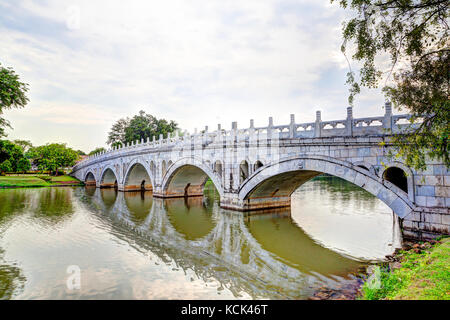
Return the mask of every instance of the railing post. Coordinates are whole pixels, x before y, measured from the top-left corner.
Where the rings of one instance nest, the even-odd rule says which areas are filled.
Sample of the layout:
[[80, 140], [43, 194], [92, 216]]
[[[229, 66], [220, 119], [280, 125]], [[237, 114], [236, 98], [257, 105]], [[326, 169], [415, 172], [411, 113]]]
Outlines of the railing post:
[[268, 139], [271, 138], [273, 129], [273, 117], [269, 117], [269, 123], [267, 131]]
[[315, 137], [321, 137], [321, 111], [316, 111], [316, 115], [315, 128]]
[[347, 107], [346, 132], [348, 136], [352, 136], [353, 134], [353, 116], [352, 107], [350, 106], [351, 107]]
[[392, 130], [392, 107], [391, 102], [386, 102], [385, 105], [385, 113], [384, 117], [383, 126], [385, 129]]
[[295, 134], [295, 115], [293, 114], [290, 115], [290, 119], [289, 136], [290, 138], [294, 138]]

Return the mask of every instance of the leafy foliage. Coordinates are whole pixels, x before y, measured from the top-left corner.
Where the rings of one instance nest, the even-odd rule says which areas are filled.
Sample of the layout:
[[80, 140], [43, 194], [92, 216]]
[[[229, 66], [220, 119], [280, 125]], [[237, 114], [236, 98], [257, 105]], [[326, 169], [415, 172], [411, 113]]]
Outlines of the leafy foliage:
[[[419, 127], [412, 127], [409, 134], [402, 136], [395, 136], [393, 140], [395, 147], [395, 156], [405, 159], [406, 164], [417, 169], [426, 169], [425, 157], [442, 160], [449, 168], [448, 141], [450, 112], [449, 95], [449, 85], [450, 47], [448, 19], [450, 2], [445, 0], [332, 0], [330, 2], [339, 2], [341, 7], [356, 11], [355, 16], [344, 23], [342, 52], [346, 53], [347, 49], [355, 44], [355, 51], [352, 58], [362, 63], [358, 78], [351, 69], [347, 76], [347, 82], [350, 87], [349, 104], [353, 103], [355, 95], [360, 93], [361, 86], [369, 88], [379, 87], [382, 80], [386, 80], [383, 90], [387, 98], [391, 100], [398, 109], [404, 108], [413, 115], [413, 120], [420, 118], [424, 121]], [[386, 56], [390, 58], [388, 66], [383, 69], [383, 64], [377, 60]], [[392, 83], [386, 83], [390, 79]]]
[[120, 119], [112, 126], [110, 131], [108, 134], [108, 138], [107, 143], [113, 146], [120, 146], [126, 143], [131, 143], [142, 139], [146, 140], [147, 138], [152, 139], [152, 137], [158, 137], [161, 133], [165, 138], [171, 133], [178, 129], [177, 123], [173, 121], [168, 121], [164, 119], [158, 119], [150, 114], [146, 114], [144, 111], [140, 111], [139, 114], [131, 118]]
[[25, 155], [32, 160], [33, 164], [37, 165], [39, 169], [44, 170], [49, 170], [58, 173], [59, 169], [65, 167], [69, 167], [74, 165], [78, 157], [78, 153], [70, 148], [67, 147], [66, 144], [59, 144], [56, 143], [52, 144], [48, 144], [32, 148]]
[[0, 172], [22, 172], [26, 171], [30, 169], [30, 162], [25, 156], [21, 147], [7, 140], [0, 140]]
[[405, 251], [401, 251], [399, 255], [401, 266], [399, 269], [390, 269], [387, 264], [384, 265], [380, 274], [380, 280], [381, 284], [380, 288], [371, 288], [366, 282], [362, 288], [362, 299], [372, 300], [391, 299], [396, 300], [403, 299], [420, 300], [424, 299], [449, 300], [448, 293], [450, 289], [450, 283], [448, 280], [450, 276], [450, 269], [449, 265], [450, 255], [450, 238], [444, 238], [441, 243], [431, 246], [427, 250], [415, 252], [414, 250]]
[[[26, 94], [28, 90], [28, 84], [24, 83], [19, 80], [19, 76], [16, 74], [12, 68], [5, 68], [0, 65], [0, 116], [3, 112], [3, 110], [7, 109], [24, 107], [28, 103], [29, 99], [27, 98]], [[11, 127], [8, 121], [1, 117], [0, 118], [0, 137], [5, 136], [5, 127]]]
[[102, 147], [99, 147], [91, 151], [88, 155], [90, 156], [94, 155], [98, 153], [105, 152], [106, 150], [106, 149]]

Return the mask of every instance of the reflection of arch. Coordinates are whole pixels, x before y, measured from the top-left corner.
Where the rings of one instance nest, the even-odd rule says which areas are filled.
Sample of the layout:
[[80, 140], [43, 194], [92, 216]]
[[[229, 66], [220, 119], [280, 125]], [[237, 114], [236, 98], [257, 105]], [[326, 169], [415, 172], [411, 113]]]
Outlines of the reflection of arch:
[[203, 164], [200, 160], [193, 158], [182, 158], [174, 163], [169, 169], [163, 179], [162, 184], [162, 196], [167, 197], [203, 196], [203, 188], [208, 178], [210, 178], [222, 198], [223, 194], [223, 191], [220, 179], [213, 172], [209, 167]]
[[274, 163], [266, 165], [263, 169], [253, 174], [241, 187], [239, 193], [239, 197], [244, 203], [245, 210], [273, 207], [290, 206], [290, 195], [302, 184], [317, 175], [325, 173], [342, 178], [361, 187], [387, 204], [398, 216], [402, 218], [412, 212], [414, 206], [403, 191], [391, 183], [385, 182], [371, 173], [348, 162], [334, 159], [329, 157], [321, 156], [308, 156], [300, 158], [294, 157], [290, 158], [286, 158]]
[[96, 184], [96, 179], [94, 173], [90, 171], [89, 170], [86, 174], [84, 179], [85, 185], [90, 186], [95, 186]]
[[117, 176], [113, 168], [108, 166], [109, 167], [104, 168], [102, 174], [101, 172], [100, 187], [103, 188], [113, 188], [117, 187]]
[[386, 180], [392, 183], [408, 194], [408, 199], [415, 202], [414, 191], [414, 178], [413, 173], [411, 169], [400, 162], [395, 161], [386, 164], [384, 171], [380, 174], [381, 178]]
[[127, 171], [124, 178], [123, 191], [134, 191], [145, 190], [152, 191], [152, 182], [153, 180], [151, 174], [147, 169], [145, 163], [136, 159], [131, 162]]
[[146, 192], [126, 192], [123, 198], [126, 206], [130, 214], [129, 216], [132, 221], [139, 224], [144, 222], [146, 217], [151, 210], [153, 202], [153, 198], [150, 193], [146, 194]]
[[165, 208], [167, 211], [167, 216], [173, 228], [187, 240], [198, 240], [203, 238], [209, 234], [213, 229], [215, 225], [215, 221], [212, 217], [212, 209], [205, 208], [203, 205], [203, 200], [200, 198], [195, 198], [179, 199], [181, 198], [169, 199], [164, 199]]
[[244, 160], [240, 163], [239, 170], [240, 184], [241, 184], [248, 178], [249, 174], [249, 166], [247, 161], [245, 160]]

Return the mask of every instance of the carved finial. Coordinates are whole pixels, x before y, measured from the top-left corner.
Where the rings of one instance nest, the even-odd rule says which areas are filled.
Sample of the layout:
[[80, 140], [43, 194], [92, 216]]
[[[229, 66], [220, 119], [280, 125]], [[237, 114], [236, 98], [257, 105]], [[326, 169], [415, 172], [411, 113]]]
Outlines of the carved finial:
[[233, 130], [237, 130], [237, 122], [232, 122], [232, 128]]
[[353, 117], [353, 109], [350, 105], [348, 108], [347, 106], [347, 117], [348, 119], [352, 119]]
[[250, 122], [250, 128], [254, 128], [254, 119], [251, 119]]
[[387, 101], [385, 104], [385, 114], [388, 115], [392, 115], [392, 105], [390, 101]]
[[321, 111], [316, 111], [316, 121], [319, 122], [321, 121]]
[[273, 125], [273, 117], [269, 117], [269, 127], [272, 127]]
[[290, 115], [290, 120], [291, 124], [295, 124], [295, 115], [293, 114]]

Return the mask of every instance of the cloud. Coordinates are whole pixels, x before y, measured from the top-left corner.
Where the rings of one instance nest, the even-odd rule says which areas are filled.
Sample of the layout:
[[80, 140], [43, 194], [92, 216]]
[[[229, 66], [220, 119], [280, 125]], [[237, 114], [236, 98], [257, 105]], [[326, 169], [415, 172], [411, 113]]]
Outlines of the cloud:
[[[136, 114], [141, 108], [159, 117], [176, 120], [181, 127], [190, 131], [208, 125], [213, 129], [218, 121], [227, 129], [234, 120], [243, 128], [252, 117], [257, 125], [266, 125], [268, 116], [273, 116], [276, 123], [288, 123], [290, 113], [294, 113], [299, 120], [312, 121], [315, 109], [322, 110], [323, 119], [345, 118], [348, 91], [345, 85], [346, 61], [340, 52], [342, 11], [325, 0], [317, 1], [144, 1], [62, 1], [50, 0], [43, 2], [22, 1], [0, 3], [0, 10], [9, 18], [0, 20], [0, 34], [2, 41], [0, 56], [4, 65], [12, 66], [30, 85], [30, 112], [50, 128], [64, 123], [69, 133], [69, 127], [90, 128], [89, 132], [99, 131], [85, 142], [78, 142], [80, 148], [91, 149], [105, 142], [106, 131], [117, 118]], [[375, 99], [361, 100], [361, 116], [381, 114], [382, 95], [376, 92], [380, 103], [374, 104]], [[10, 135], [32, 135], [44, 139], [42, 131], [18, 131], [17, 127]], [[24, 115], [25, 109], [12, 112], [9, 117], [13, 125]], [[74, 138], [62, 132], [68, 143], [74, 143]]]

